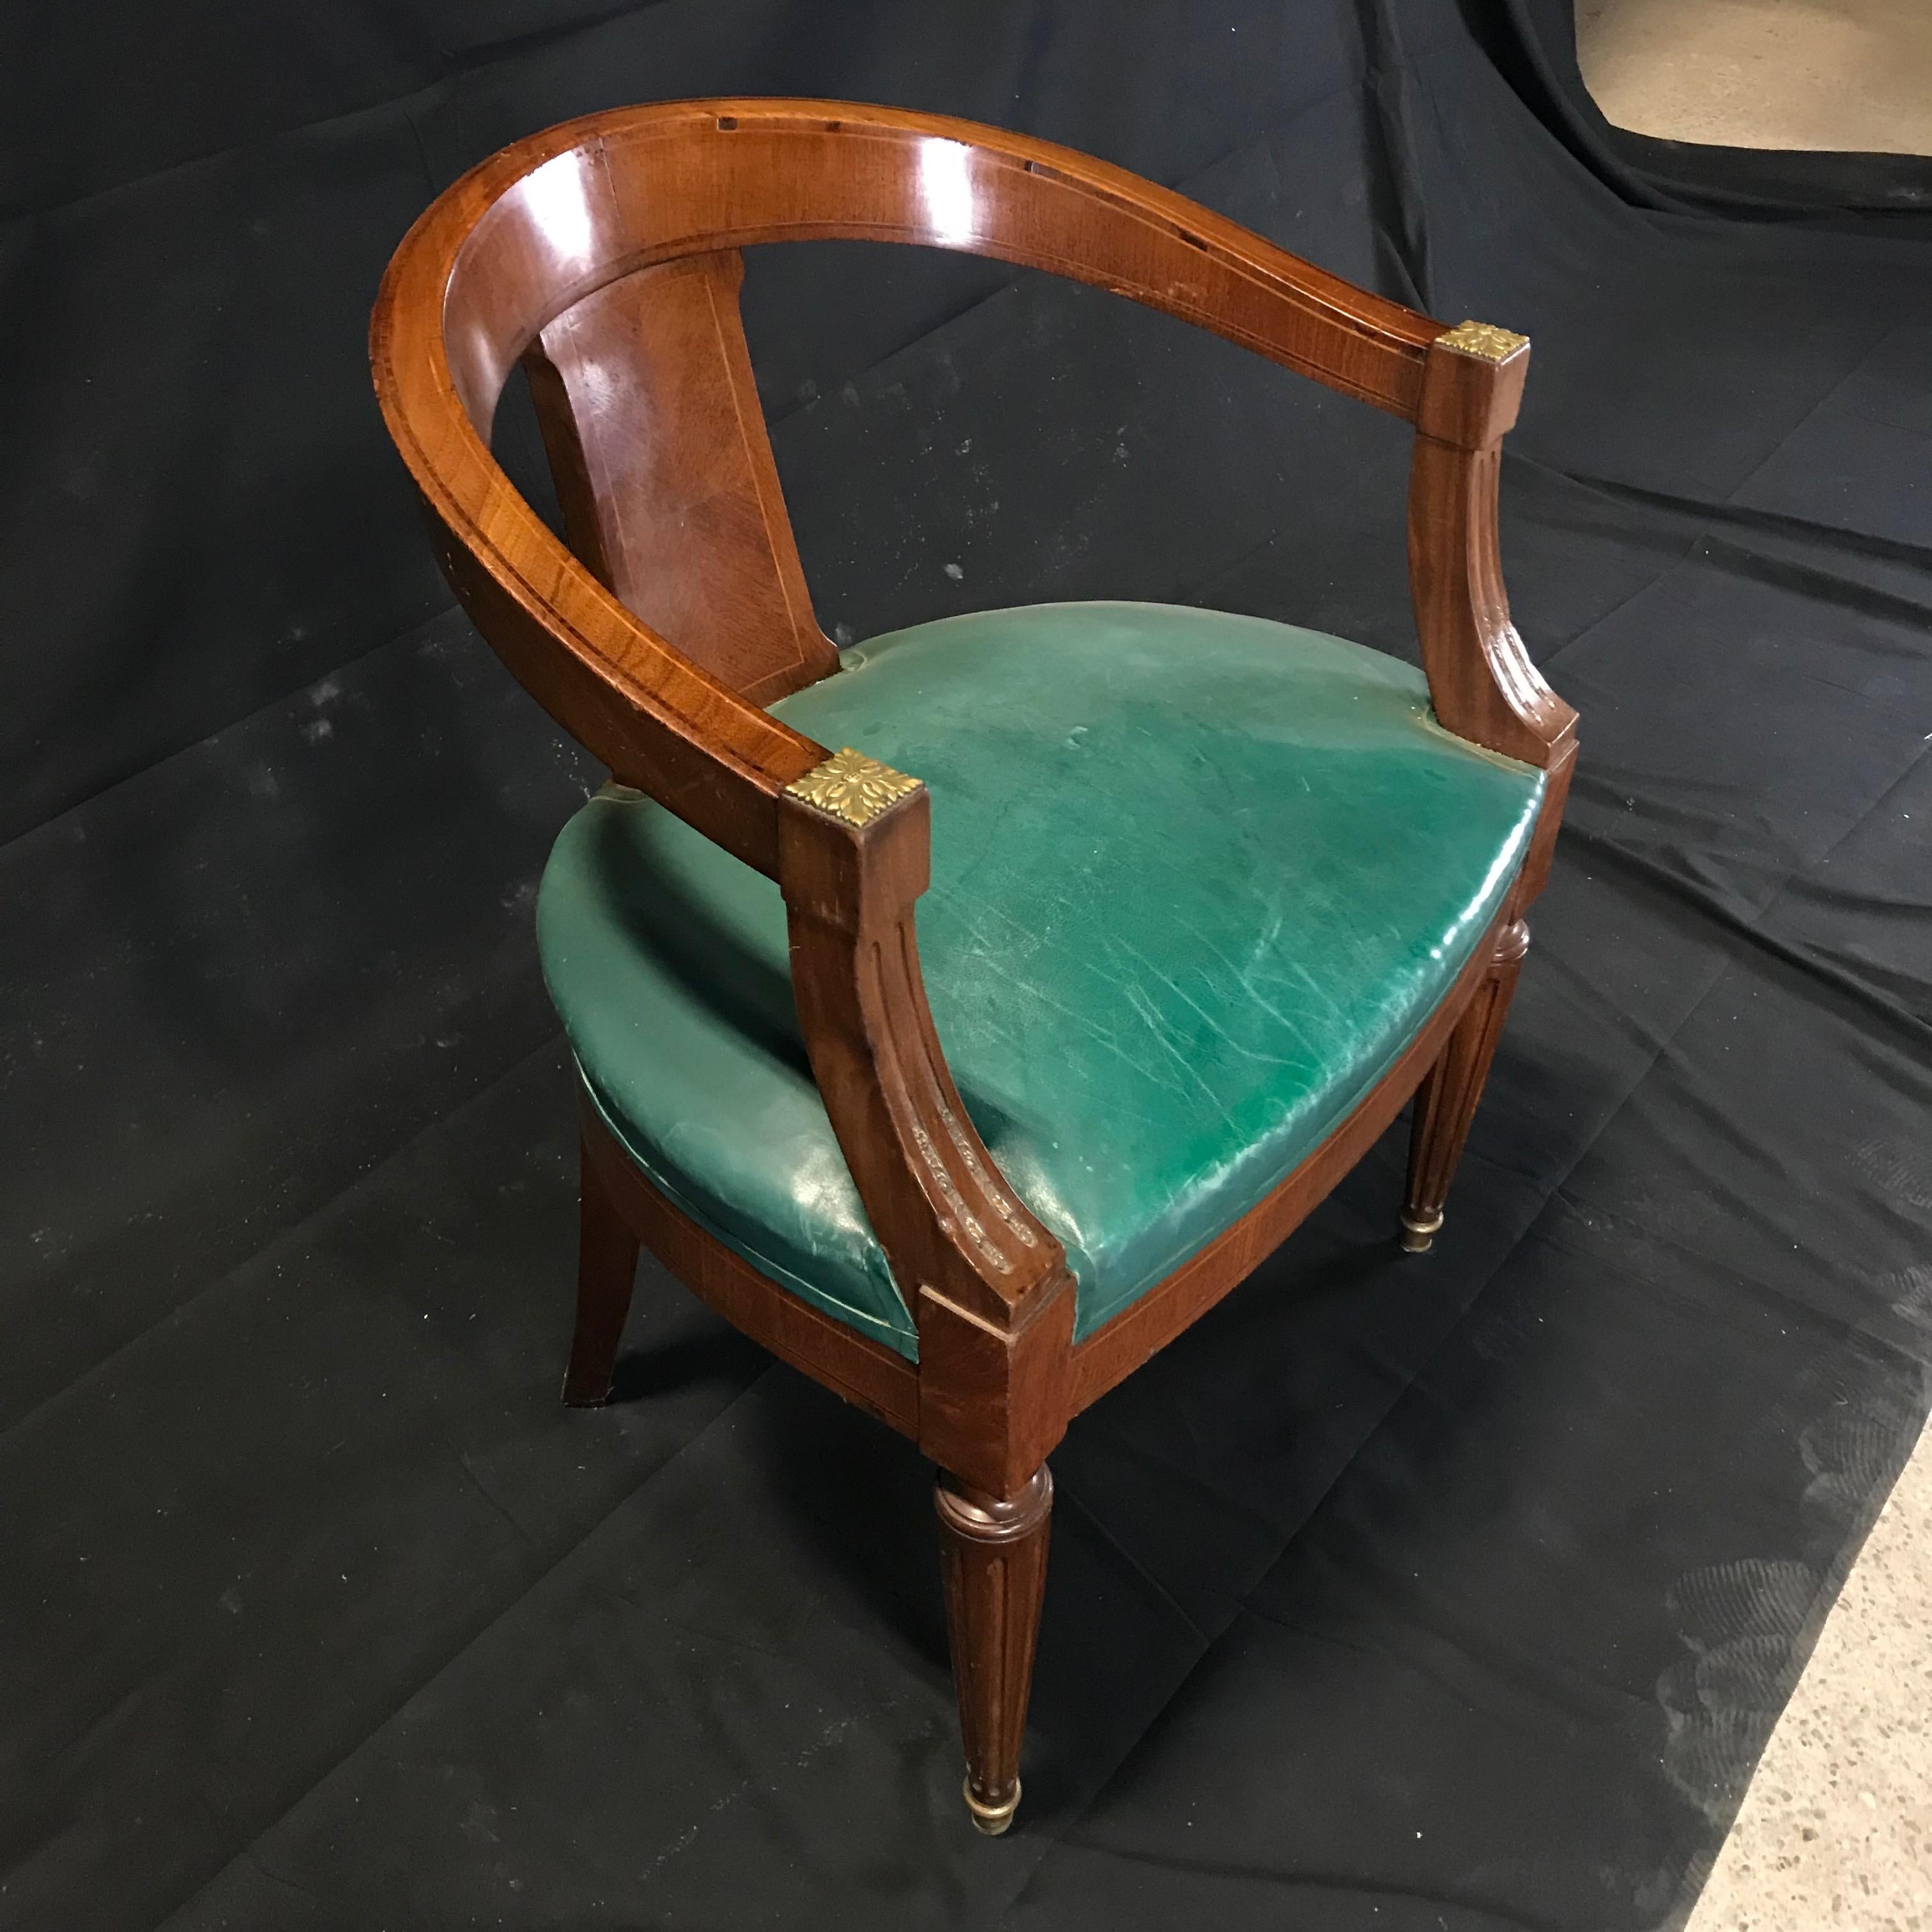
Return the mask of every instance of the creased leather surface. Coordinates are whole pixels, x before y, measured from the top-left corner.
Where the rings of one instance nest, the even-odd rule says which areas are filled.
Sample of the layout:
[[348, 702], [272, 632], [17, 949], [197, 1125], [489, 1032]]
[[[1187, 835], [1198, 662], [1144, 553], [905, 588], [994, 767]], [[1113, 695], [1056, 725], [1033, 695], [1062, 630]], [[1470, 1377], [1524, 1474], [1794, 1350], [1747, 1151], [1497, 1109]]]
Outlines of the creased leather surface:
[[[1634, 208], [1552, 108], [1525, 106], [1522, 40], [1499, 0], [939, 0], [897, 9], [750, 0], [208, 4], [36, 11], [0, 63], [22, 218], [3, 232], [16, 352], [4, 364], [7, 830], [0, 851], [0, 1311], [2, 1932], [772, 1928], [772, 1932], [1654, 1931], [1688, 1910], [1824, 1612], [1924, 1421], [1932, 1370], [1932, 501], [1926, 487], [1932, 214], [1868, 218], [1852, 232]], [[526, 928], [544, 856], [596, 777], [453, 613], [368, 386], [365, 322], [382, 264], [430, 196], [501, 143], [570, 114], [650, 98], [765, 90], [898, 103], [1022, 128], [1164, 181], [1335, 272], [1532, 334], [1535, 363], [1503, 476], [1505, 570], [1522, 632], [1585, 740], [1555, 872], [1441, 1240], [1419, 1262], [1389, 1238], [1403, 1146], [1394, 1132], [1253, 1282], [1080, 1419], [1054, 1456], [1056, 1517], [1017, 1828], [986, 1840], [965, 1822], [926, 1461], [870, 1418], [769, 1359], [646, 1260], [610, 1408], [560, 1408], [577, 1244], [572, 1080]], [[1404, 655], [1406, 427], [1164, 316], [996, 263], [857, 244], [747, 250], [746, 322], [819, 617], [860, 639], [970, 607], [1122, 595], [1280, 616]], [[496, 446], [540, 506], [541, 445], [511, 398]]]
[[[926, 780], [933, 795], [932, 886], [917, 910], [922, 964], [937, 1027], [968, 1109], [1012, 1184], [1065, 1244], [1078, 1286], [1078, 1333], [1090, 1333], [1258, 1201], [1305, 1156], [1393, 1059], [1465, 962], [1514, 872], [1541, 789], [1539, 774], [1468, 747], [1436, 726], [1417, 670], [1354, 644], [1252, 618], [1148, 604], [1083, 603], [982, 614], [914, 627], [848, 653], [845, 670], [774, 708], [831, 747], [850, 744]], [[572, 820], [550, 862], [538, 908], [544, 970], [580, 1061], [610, 1122], [659, 1186], [764, 1271], [909, 1356], [916, 1351], [911, 1320], [858, 1198], [810, 1075], [792, 1005], [779, 892], [646, 799], [607, 793]]]

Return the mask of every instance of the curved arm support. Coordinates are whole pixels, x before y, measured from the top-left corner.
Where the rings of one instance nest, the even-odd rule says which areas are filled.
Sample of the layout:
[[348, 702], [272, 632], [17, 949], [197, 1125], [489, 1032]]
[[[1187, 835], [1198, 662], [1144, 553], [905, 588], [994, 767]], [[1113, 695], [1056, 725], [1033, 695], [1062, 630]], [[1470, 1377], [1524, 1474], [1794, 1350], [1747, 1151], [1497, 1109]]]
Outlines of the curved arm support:
[[1497, 514], [1501, 438], [1515, 420], [1529, 358], [1527, 340], [1466, 323], [1432, 346], [1417, 422], [1408, 504], [1408, 544], [1412, 598], [1423, 661], [1438, 722], [1461, 738], [1549, 771], [1566, 765], [1574, 751], [1576, 714], [1543, 680], [1511, 622], [1500, 561]]
[[936, 1036], [920, 973], [913, 909], [928, 880], [930, 798], [921, 785], [857, 826], [788, 791], [780, 800], [779, 882], [787, 902], [794, 992], [814, 1075], [868, 1215], [914, 1312], [921, 1341], [921, 1446], [955, 1474], [1002, 1496], [1040, 1466], [1064, 1426], [1074, 1298], [1062, 1246], [1009, 1187], [962, 1105]]

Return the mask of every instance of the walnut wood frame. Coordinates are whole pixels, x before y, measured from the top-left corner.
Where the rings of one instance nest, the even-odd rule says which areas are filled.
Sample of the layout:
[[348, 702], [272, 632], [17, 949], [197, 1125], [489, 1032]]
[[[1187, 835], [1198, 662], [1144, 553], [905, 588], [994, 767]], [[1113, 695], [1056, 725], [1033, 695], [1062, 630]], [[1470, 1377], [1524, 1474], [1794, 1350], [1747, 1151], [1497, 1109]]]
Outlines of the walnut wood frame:
[[[566, 1400], [606, 1397], [640, 1242], [748, 1335], [919, 1443], [943, 1471], [938, 1498], [974, 1821], [996, 1832], [1012, 1818], [1052, 1493], [1045, 1461], [1072, 1418], [1213, 1306], [1305, 1216], [1418, 1090], [1403, 1244], [1427, 1246], [1482, 1087], [1528, 935], [1522, 916], [1545, 880], [1575, 750], [1575, 715], [1540, 680], [1509, 620], [1496, 535], [1499, 441], [1516, 418], [1528, 356], [1521, 338], [1442, 323], [1353, 287], [1179, 196], [1074, 152], [973, 123], [868, 106], [800, 100], [713, 100], [620, 110], [563, 124], [503, 150], [441, 195], [398, 248], [375, 307], [371, 362], [386, 421], [418, 488], [440, 563], [470, 614], [520, 680], [614, 772], [779, 884], [788, 908], [794, 992], [810, 1063], [860, 1196], [916, 1322], [916, 1364], [824, 1316], [751, 1267], [652, 1189], [584, 1096], [579, 1309]], [[1077, 1346], [1072, 1286], [1060, 1246], [1008, 1186], [960, 1104], [926, 1003], [913, 915], [928, 879], [929, 799], [922, 788], [857, 826], [787, 792], [829, 754], [761, 707], [832, 670], [837, 656], [814, 621], [758, 408], [736, 302], [743, 244], [830, 237], [900, 242], [984, 254], [1092, 283], [1204, 327], [1415, 426], [1408, 520], [1412, 600], [1433, 709], [1445, 729], [1546, 773], [1542, 814], [1503, 908], [1468, 965], [1394, 1064], [1318, 1149], [1253, 1210]], [[502, 386], [520, 358], [529, 373], [565, 514], [568, 547], [554, 538], [491, 459], [488, 436]]]

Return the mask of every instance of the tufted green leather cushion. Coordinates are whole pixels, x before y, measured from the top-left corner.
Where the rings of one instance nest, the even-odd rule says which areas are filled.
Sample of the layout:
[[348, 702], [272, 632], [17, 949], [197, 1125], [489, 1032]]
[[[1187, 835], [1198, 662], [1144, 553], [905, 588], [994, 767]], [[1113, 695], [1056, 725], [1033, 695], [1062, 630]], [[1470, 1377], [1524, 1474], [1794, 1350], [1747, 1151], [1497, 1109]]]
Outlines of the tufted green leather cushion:
[[[828, 747], [851, 746], [924, 779], [932, 794], [932, 885], [916, 911], [922, 966], [937, 1028], [968, 1112], [1012, 1184], [1065, 1245], [1077, 1285], [1077, 1333], [1091, 1332], [1256, 1202], [1310, 1150], [1390, 1063], [1466, 961], [1517, 867], [1542, 790], [1539, 773], [1457, 741], [1434, 724], [1420, 674], [1402, 662], [1333, 638], [1246, 617], [1132, 604], [1084, 604], [970, 615], [913, 628], [846, 653], [844, 670], [772, 708]], [[582, 1069], [607, 1120], [658, 1188], [766, 1274], [909, 1357], [916, 1354], [914, 1324], [862, 1208], [809, 1072], [790, 998], [784, 913], [778, 888], [634, 793], [594, 798], [560, 837], [542, 885], [538, 921], [544, 974]]]

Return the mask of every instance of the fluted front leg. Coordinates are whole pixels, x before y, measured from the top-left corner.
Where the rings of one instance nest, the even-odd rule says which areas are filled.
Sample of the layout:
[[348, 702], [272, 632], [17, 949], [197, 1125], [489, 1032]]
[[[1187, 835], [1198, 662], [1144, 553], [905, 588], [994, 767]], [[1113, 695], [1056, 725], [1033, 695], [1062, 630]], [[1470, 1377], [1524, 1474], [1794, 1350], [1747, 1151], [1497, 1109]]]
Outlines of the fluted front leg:
[[1004, 1832], [1012, 1821], [1021, 1796], [1018, 1768], [1042, 1598], [1052, 1495], [1052, 1478], [1043, 1463], [1012, 1497], [1004, 1499], [971, 1489], [943, 1472], [936, 1489], [950, 1642], [967, 1766], [965, 1798], [976, 1828], [988, 1835]]
[[1485, 1084], [1530, 938], [1528, 926], [1518, 919], [1504, 926], [1497, 934], [1490, 970], [1436, 1064], [1416, 1091], [1406, 1204], [1401, 1216], [1400, 1245], [1409, 1252], [1426, 1252], [1443, 1222], [1444, 1203]]

